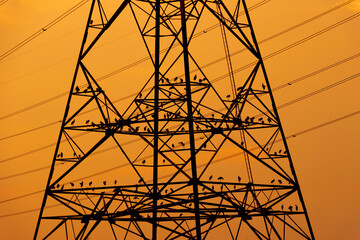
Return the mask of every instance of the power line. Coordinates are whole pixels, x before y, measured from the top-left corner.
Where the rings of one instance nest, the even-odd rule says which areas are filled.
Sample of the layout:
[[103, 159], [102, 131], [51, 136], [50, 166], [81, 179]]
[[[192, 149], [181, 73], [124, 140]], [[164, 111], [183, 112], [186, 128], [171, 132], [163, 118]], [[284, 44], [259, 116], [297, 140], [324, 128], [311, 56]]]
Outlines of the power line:
[[[281, 109], [311, 97], [316, 95], [320, 93], [335, 87], [339, 86], [339, 85], [354, 79], [360, 76], [360, 72], [341, 80], [329, 85], [305, 95], [295, 99], [291, 101], [278, 106], [277, 109]], [[0, 181], [19, 176], [39, 171], [44, 170], [50, 167], [51, 166], [46, 166], [42, 167], [30, 170], [24, 172], [11, 175], [0, 178]], [[112, 150], [117, 148], [117, 146], [112, 146], [114, 147], [109, 147], [100, 151], [99, 151], [95, 153], [98, 154]], [[140, 141], [140, 139], [135, 139], [137, 140], [133, 140], [123, 143], [124, 146], [135, 142]], [[22, 157], [22, 156], [34, 153], [34, 150], [20, 155], [17, 155]], [[0, 163], [14, 159], [14, 157], [11, 157], [13, 158], [2, 160], [1, 159]], [[72, 137], [75, 138], [79, 137], [87, 133], [83, 133]], [[45, 146], [45, 148], [47, 148], [55, 145], [53, 144]], [[43, 146], [42, 148], [34, 149], [39, 151], [44, 149], [44, 147]], [[61, 141], [64, 142], [65, 140]], [[99, 174], [94, 174], [97, 175]]]
[[82, 0], [64, 13], [46, 25], [41, 29], [40, 29], [21, 42], [19, 43], [9, 50], [1, 55], [0, 56], [0, 61], [4, 59], [15, 52], [16, 51], [30, 42], [49, 29], [54, 26], [72, 13], [78, 9], [82, 6], [87, 2], [90, 0]]
[[8, 0], [1, 0], [0, 2], [0, 6], [4, 5]]
[[[300, 23], [285, 30], [275, 34], [259, 42], [259, 44], [263, 43], [272, 39], [288, 32], [304, 25], [310, 22], [315, 20], [324, 15], [334, 11], [354, 1], [355, 0], [351, 0], [339, 5], [311, 18]], [[0, 121], [10, 117], [14, 116], [37, 107], [55, 100], [64, 96], [67, 96], [69, 92], [65, 92], [48, 99], [47, 99], [35, 104], [6, 115], [0, 117]], [[97, 79], [99, 81], [101, 81], [133, 67], [146, 61], [150, 59], [150, 57], [144, 57], [144, 58], [118, 69]], [[221, 61], [225, 60], [225, 58], [221, 58], [203, 66], [202, 67], [204, 68]], [[292, 47], [287, 46], [287, 50], [283, 50], [275, 54], [275, 51], [273, 54], [277, 55], [284, 51], [286, 51], [304, 42], [302, 42]], [[250, 63], [249, 65], [244, 66], [244, 69], [254, 65], [254, 63]], [[241, 52], [245, 51], [245, 49], [236, 52], [231, 55], [239, 54]], [[218, 24], [207, 29], [213, 29], [218, 26]], [[225, 75], [221, 77], [220, 76], [219, 80], [228, 76]], [[336, 26], [326, 31], [330, 30], [338, 26]], [[202, 31], [199, 35], [203, 34]], [[311, 38], [319, 36], [317, 35]], [[267, 2], [266, 0], [262, 2]], [[163, 49], [162, 51], [167, 50]], [[242, 70], [238, 69], [240, 71]], [[320, 32], [323, 30], [319, 31]], [[301, 41], [304, 39], [300, 40]]]
[[[295, 133], [287, 136], [284, 138], [289, 139], [294, 138], [301, 135], [305, 134], [330, 125], [349, 118], [357, 115], [360, 113], [360, 109], [356, 111], [351, 113], [332, 120], [315, 126]], [[0, 201], [0, 205], [2, 203], [13, 201], [16, 200], [41, 193], [44, 191], [42, 190], [30, 193], [16, 197]], [[24, 211], [2, 215], [0, 217], [1, 218], [9, 217], [37, 211], [40, 209], [38, 208], [36, 209], [26, 210]], [[218, 159], [218, 161], [222, 160], [223, 159]], [[110, 169], [114, 171], [114, 168]]]
[[[33, 153], [35, 153], [48, 148], [55, 146], [55, 144], [49, 144], [44, 146], [43, 146], [39, 148], [34, 149], [24, 153], [8, 158], [0, 161], [0, 163], [8, 162], [9, 161], [22, 157], [29, 155]], [[74, 136], [73, 138], [75, 138], [88, 134], [88, 132], [84, 132]], [[61, 141], [63, 142], [67, 141], [65, 139]]]
[[[358, 53], [353, 55], [347, 58], [341, 60], [310, 73], [293, 80], [289, 82], [276, 87], [272, 88], [273, 93], [274, 92], [281, 89], [302, 81], [306, 79], [326, 71], [345, 63], [354, 59], [355, 59], [360, 56], [360, 52]], [[0, 137], [0, 141], [8, 139], [25, 134], [48, 127], [54, 125], [58, 123], [58, 121], [56, 121], [38, 127], [27, 130], [14, 134], [1, 138]], [[115, 100], [114, 103], [127, 99], [136, 95], [136, 93], [129, 95], [119, 99]]]

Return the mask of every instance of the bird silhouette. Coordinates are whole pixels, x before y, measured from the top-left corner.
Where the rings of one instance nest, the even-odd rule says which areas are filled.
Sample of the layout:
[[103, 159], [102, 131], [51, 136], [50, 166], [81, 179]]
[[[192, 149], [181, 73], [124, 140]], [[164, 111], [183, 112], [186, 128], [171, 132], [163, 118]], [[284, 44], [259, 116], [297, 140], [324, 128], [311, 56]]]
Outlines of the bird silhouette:
[[219, 178], [218, 176], [218, 180], [224, 180], [224, 178], [220, 176]]
[[75, 119], [69, 124], [73, 125], [75, 123]]
[[271, 179], [271, 183], [274, 183], [275, 179], [273, 179], [272, 181]]
[[80, 182], [80, 187], [83, 187], [83, 182], [84, 181]]
[[142, 164], [145, 164], [146, 160], [144, 160], [143, 159]]
[[116, 185], [117, 184], [117, 180], [114, 180], [114, 184]]
[[89, 186], [91, 186], [93, 182], [91, 180], [89, 183]]
[[299, 206], [295, 205], [295, 210], [298, 211], [298, 207]]
[[266, 87], [266, 86], [262, 83], [262, 87], [264, 91]]
[[70, 182], [70, 184], [73, 188], [74, 187], [74, 183]]
[[293, 208], [293, 206], [290, 206], [288, 208], [291, 212]]
[[226, 97], [226, 98], [230, 98], [230, 94], [229, 93]]
[[284, 206], [282, 204], [281, 206], [281, 210], [283, 210]]
[[209, 178], [209, 180], [211, 180], [213, 176], [212, 174]]
[[180, 142], [181, 145], [184, 146], [185, 146], [184, 142]]
[[106, 181], [103, 181], [103, 183], [106, 187]]
[[238, 178], [238, 182], [242, 181], [241, 180], [241, 177], [240, 176], [236, 177]]
[[278, 179], [280, 180], [278, 180], [279, 184], [282, 184], [282, 180]]
[[80, 89], [77, 85], [75, 89], [77, 93], [78, 91], [79, 93]]

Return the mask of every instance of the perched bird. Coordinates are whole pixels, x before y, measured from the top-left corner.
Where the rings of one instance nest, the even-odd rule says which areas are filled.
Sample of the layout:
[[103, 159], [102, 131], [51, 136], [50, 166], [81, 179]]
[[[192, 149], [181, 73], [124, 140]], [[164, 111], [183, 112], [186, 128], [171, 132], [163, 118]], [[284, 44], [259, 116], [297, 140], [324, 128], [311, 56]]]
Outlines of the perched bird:
[[209, 180], [211, 180], [213, 176], [212, 174], [209, 178]]
[[89, 120], [87, 120], [86, 123], [87, 124], [91, 121]]
[[117, 180], [114, 180], [114, 184], [116, 185], [117, 184]]
[[229, 93], [226, 97], [226, 98], [230, 98], [230, 94]]
[[106, 181], [103, 181], [103, 183], [106, 187]]
[[78, 91], [79, 93], [80, 89], [77, 85], [75, 89], [77, 93]]
[[218, 180], [224, 180], [224, 178], [220, 176], [219, 178], [218, 176]]
[[73, 188], [74, 187], [74, 183], [70, 182], [70, 184]]
[[288, 208], [291, 212], [293, 208], [293, 206], [290, 206]]
[[282, 184], [282, 180], [278, 179], [280, 180], [278, 180], [279, 184]]
[[89, 186], [91, 186], [93, 182], [91, 180], [89, 183]]
[[193, 80], [196, 80], [197, 79], [197, 75], [195, 73]]
[[84, 181], [80, 182], [80, 187], [83, 187], [83, 182]]
[[274, 183], [275, 179], [273, 179], [272, 181], [271, 179], [271, 183]]
[[298, 211], [298, 207], [299, 206], [295, 205], [295, 210]]
[[242, 181], [241, 180], [241, 177], [240, 176], [236, 177], [238, 178], [238, 182]]
[[266, 87], [266, 86], [262, 83], [262, 87], [264, 91]]
[[283, 210], [284, 206], [282, 204], [281, 206], [281, 210]]
[[146, 160], [144, 159], [142, 162], [142, 164], [145, 164]]
[[71, 123], [72, 126], [75, 122], [75, 118]]

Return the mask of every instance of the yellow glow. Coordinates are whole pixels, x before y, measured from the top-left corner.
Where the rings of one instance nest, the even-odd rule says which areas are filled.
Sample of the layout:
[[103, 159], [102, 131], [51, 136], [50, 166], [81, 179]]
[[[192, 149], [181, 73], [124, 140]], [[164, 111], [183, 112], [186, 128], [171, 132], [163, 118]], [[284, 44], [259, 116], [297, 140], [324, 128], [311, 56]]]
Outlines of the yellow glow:
[[350, 6], [351, 9], [358, 11], [360, 11], [360, 0], [357, 0], [353, 2]]

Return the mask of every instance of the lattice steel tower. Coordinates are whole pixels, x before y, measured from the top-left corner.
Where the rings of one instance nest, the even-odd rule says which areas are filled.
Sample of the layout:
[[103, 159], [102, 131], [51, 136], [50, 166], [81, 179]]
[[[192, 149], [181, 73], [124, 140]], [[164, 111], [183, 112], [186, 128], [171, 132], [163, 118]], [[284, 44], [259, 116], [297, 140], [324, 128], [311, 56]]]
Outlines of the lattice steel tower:
[[[217, 0], [121, 0], [107, 6], [108, 1], [93, 0], [91, 6], [81, 47], [37, 224], [34, 239], [224, 239], [314, 239], [313, 233], [270, 87], [268, 79], [246, 5], [244, 0], [223, 1]], [[138, 29], [139, 38], [144, 44], [129, 42], [125, 46], [131, 50], [145, 49], [148, 54], [147, 65], [136, 70], [133, 75], [115, 76], [122, 86], [118, 89], [101, 87], [95, 75], [108, 59], [92, 58], [93, 66], [88, 62], [96, 45], [118, 21], [126, 30], [130, 14]], [[116, 104], [110, 100], [109, 91], [115, 91], [122, 97], [128, 95], [127, 90], [143, 85], [127, 104]], [[123, 60], [127, 59], [125, 51], [110, 52]]]

